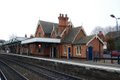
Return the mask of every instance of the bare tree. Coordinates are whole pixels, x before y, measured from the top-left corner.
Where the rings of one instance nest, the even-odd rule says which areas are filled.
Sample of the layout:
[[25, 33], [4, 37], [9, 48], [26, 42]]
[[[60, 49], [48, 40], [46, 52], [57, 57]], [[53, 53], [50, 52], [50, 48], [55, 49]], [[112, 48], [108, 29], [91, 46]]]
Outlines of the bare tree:
[[112, 32], [116, 30], [115, 27], [107, 26], [109, 27], [107, 27], [103, 30], [105, 30], [105, 33]]
[[11, 40], [17, 37], [15, 36], [17, 35], [13, 34], [11, 35], [10, 35], [9, 39]]
[[91, 33], [92, 34], [98, 34], [100, 32], [98, 31], [102, 31], [104, 34], [108, 34], [106, 33], [110, 32], [117, 30], [115, 28], [117, 27], [113, 27], [109, 26], [105, 28], [103, 28], [99, 26], [95, 27]]
[[91, 31], [92, 36], [94, 34], [98, 34], [100, 30], [101, 31], [104, 33], [104, 28], [103, 28], [99, 26], [98, 26], [97, 27], [96, 26], [92, 32]]

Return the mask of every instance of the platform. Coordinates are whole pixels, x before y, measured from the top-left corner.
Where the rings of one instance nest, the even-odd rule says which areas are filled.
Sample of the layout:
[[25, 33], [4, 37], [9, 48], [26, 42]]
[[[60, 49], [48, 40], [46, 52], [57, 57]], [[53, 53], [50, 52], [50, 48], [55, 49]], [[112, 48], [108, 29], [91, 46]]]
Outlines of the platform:
[[29, 61], [33, 63], [35, 63], [39, 65], [47, 68], [51, 70], [53, 70], [64, 73], [70, 75], [78, 77], [83, 79], [84, 80], [119, 80], [120, 78], [120, 65], [116, 64], [112, 65], [114, 64], [104, 64], [97, 62], [98, 63], [91, 61], [83, 61], [79, 59], [75, 60], [75, 59], [66, 60], [68, 59], [52, 59], [50, 58], [36, 57], [24, 55], [15, 54], [11, 53], [4, 53], [4, 55], [7, 55], [16, 56], [20, 59], [24, 61]]
[[2, 53], [8, 55], [12, 55], [24, 57], [28, 58], [37, 59], [48, 61], [50, 61], [60, 63], [73, 65], [86, 67], [87, 68], [93, 68], [103, 70], [115, 72], [113, 71], [118, 72], [120, 72], [120, 65], [116, 64], [108, 64], [96, 62], [90, 61], [84, 61], [76, 60], [72, 59], [74, 60], [70, 59], [71, 60], [63, 59], [56, 59], [48, 58], [38, 57], [23, 55], [18, 54], [6, 53]]

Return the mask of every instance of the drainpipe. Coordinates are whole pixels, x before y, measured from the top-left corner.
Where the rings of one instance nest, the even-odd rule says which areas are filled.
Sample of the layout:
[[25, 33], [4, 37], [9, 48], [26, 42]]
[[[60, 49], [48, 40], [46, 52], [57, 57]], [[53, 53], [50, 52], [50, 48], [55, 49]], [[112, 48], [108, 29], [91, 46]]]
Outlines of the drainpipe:
[[99, 43], [99, 58], [101, 58], [101, 49], [100, 40]]

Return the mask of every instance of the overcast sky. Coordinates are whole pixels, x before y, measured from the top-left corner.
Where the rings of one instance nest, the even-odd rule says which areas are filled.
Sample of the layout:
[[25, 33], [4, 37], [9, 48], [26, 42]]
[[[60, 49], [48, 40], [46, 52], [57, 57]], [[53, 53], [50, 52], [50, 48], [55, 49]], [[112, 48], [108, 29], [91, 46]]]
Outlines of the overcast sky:
[[[29, 37], [31, 35], [29, 34], [34, 34], [37, 26], [37, 23], [39, 19], [41, 20], [53, 22], [57, 22], [58, 24], [58, 17], [60, 13], [67, 14], [70, 19], [75, 27], [80, 26], [82, 25], [85, 30], [87, 34], [90, 34], [93, 29], [97, 26], [105, 27], [110, 26], [115, 26], [115, 19], [111, 18], [110, 15], [110, 14], [114, 14], [116, 17], [120, 17], [120, 0], [0, 0], [0, 39], [3, 39], [8, 40], [11, 35], [13, 34], [17, 36], [23, 37], [26, 33]], [[120, 25], [120, 20], [119, 23]]]

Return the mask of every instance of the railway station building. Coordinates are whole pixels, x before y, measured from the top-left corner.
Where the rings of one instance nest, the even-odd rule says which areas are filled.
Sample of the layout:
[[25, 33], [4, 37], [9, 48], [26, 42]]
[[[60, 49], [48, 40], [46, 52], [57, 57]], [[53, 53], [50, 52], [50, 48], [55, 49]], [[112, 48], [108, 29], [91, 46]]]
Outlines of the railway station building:
[[39, 20], [37, 26], [35, 33], [35, 34], [32, 38], [28, 38], [22, 41], [21, 42], [20, 47], [19, 54], [33, 55], [38, 56], [48, 57], [55, 58], [68, 58], [66, 59], [75, 58], [80, 58], [84, 59], [91, 60], [96, 56], [102, 57], [103, 55], [103, 51], [104, 41], [97, 35], [92, 35], [88, 36], [85, 31], [84, 32], [83, 26], [74, 27], [74, 26], [70, 20], [69, 22], [69, 17], [67, 15], [61, 14], [60, 14], [58, 18], [58, 23], [51, 22]]

